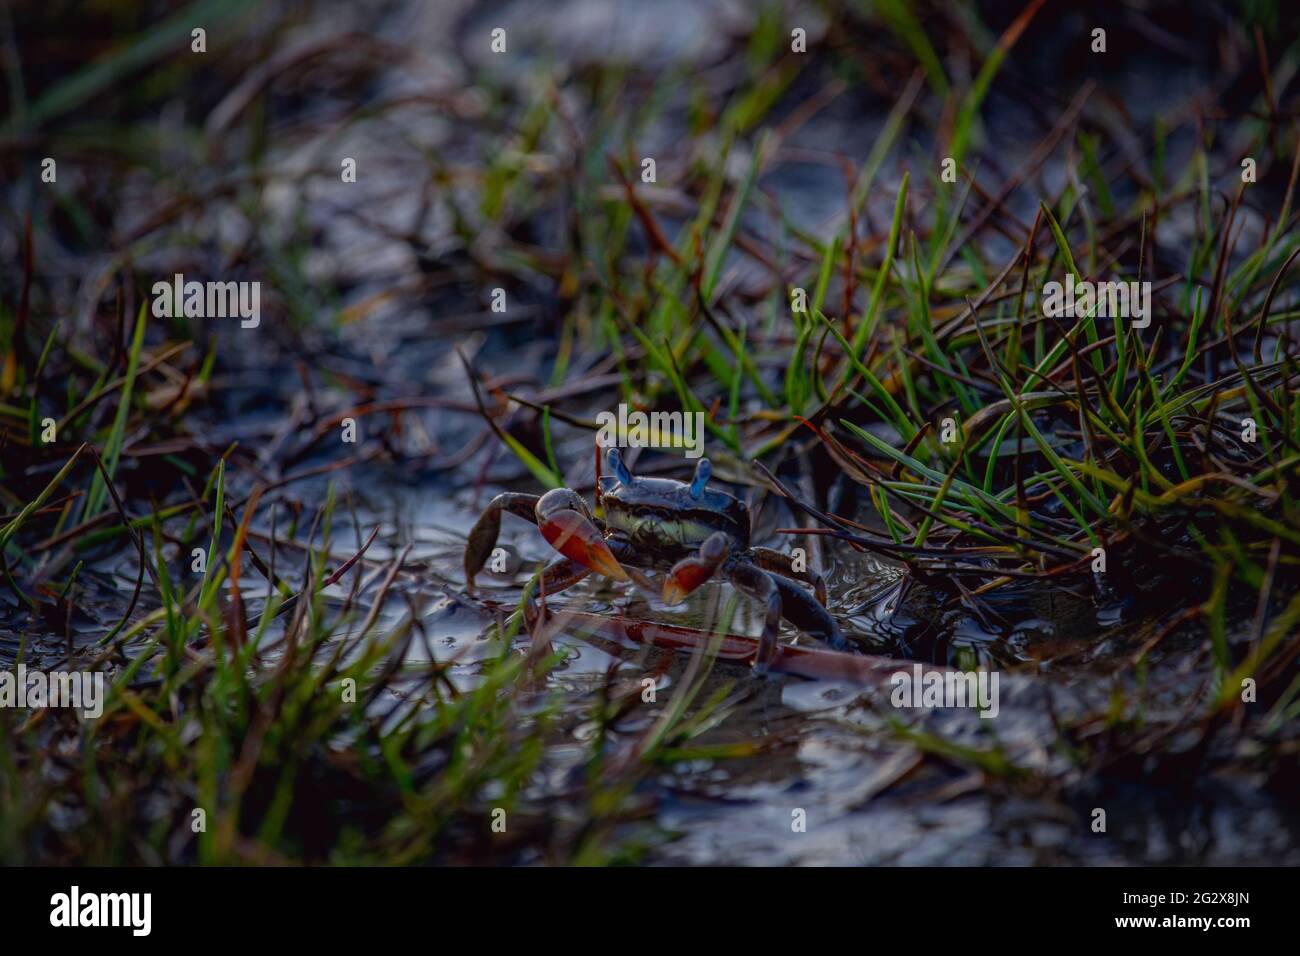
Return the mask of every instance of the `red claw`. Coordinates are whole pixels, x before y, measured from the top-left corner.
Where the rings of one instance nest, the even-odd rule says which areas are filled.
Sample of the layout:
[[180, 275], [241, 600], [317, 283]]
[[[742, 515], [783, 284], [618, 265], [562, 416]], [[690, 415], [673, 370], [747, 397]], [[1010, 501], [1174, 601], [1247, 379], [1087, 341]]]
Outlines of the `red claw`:
[[730, 543], [723, 533], [714, 533], [704, 541], [696, 555], [678, 561], [670, 571], [663, 588], [663, 600], [670, 605], [678, 604], [715, 574], [730, 552]]
[[665, 603], [671, 605], [677, 605], [713, 575], [715, 569], [693, 558], [679, 561], [672, 569], [665, 581], [662, 596]]
[[539, 523], [539, 529], [548, 542], [560, 553], [600, 574], [622, 581], [629, 580], [629, 576], [616, 559], [601, 534], [588, 518], [574, 510], [555, 510]]

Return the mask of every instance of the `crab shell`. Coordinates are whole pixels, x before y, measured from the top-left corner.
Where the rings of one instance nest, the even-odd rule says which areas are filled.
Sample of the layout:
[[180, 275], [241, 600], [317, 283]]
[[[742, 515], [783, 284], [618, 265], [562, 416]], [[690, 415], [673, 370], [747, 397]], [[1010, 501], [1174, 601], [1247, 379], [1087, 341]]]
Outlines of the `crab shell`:
[[628, 483], [613, 475], [601, 478], [601, 500], [607, 527], [622, 533], [632, 544], [657, 551], [684, 555], [693, 552], [714, 533], [721, 532], [727, 536], [733, 553], [747, 550], [750, 540], [750, 511], [742, 501], [722, 491], [705, 488], [693, 495], [691, 485], [670, 479], [635, 477]]

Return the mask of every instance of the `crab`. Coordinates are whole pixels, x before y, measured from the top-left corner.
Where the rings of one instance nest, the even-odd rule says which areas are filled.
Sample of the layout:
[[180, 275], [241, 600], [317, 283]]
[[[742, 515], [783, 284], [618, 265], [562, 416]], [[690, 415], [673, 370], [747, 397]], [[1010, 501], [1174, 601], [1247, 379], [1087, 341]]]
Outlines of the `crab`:
[[[605, 516], [603, 523], [594, 517], [583, 498], [570, 488], [556, 488], [541, 496], [508, 492], [497, 495], [488, 504], [469, 533], [464, 554], [466, 588], [473, 595], [475, 577], [491, 555], [499, 534], [501, 515], [508, 513], [536, 523], [542, 535], [560, 555], [542, 570], [541, 589], [547, 596], [574, 585], [593, 572], [617, 580], [647, 582], [635, 569], [666, 572], [661, 594], [666, 604], [675, 605], [718, 574], [765, 608], [764, 624], [754, 665], [760, 674], [766, 671], [776, 648], [779, 625], [783, 618], [801, 631], [839, 650], [847, 646], [840, 627], [826, 608], [827, 596], [824, 579], [813, 571], [797, 569], [792, 558], [776, 550], [751, 545], [751, 516], [746, 504], [730, 494], [707, 487], [712, 472], [708, 458], [698, 460], [691, 482], [633, 476], [615, 447], [605, 451], [610, 474], [600, 478], [597, 495]], [[813, 589], [811, 595], [797, 581]]]

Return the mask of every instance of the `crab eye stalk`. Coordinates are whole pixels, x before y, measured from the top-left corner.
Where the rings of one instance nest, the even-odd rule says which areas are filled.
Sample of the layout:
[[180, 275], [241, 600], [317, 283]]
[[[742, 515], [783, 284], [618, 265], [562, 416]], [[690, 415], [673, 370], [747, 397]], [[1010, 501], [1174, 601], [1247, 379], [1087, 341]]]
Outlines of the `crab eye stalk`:
[[627, 486], [632, 484], [633, 477], [623, 460], [620, 452], [617, 447], [610, 447], [606, 453], [606, 459], [609, 467], [621, 484]]
[[692, 498], [698, 499], [702, 494], [711, 476], [711, 466], [708, 458], [702, 458], [697, 464], [690, 486], [690, 494]]

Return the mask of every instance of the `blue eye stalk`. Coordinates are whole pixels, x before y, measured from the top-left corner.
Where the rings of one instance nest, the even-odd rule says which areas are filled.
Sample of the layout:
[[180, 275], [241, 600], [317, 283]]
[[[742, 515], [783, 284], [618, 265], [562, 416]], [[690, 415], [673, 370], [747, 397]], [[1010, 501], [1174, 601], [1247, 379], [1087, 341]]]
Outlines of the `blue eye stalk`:
[[702, 458], [697, 465], [690, 486], [690, 494], [693, 499], [700, 498], [711, 476], [711, 466], [708, 458]]
[[616, 447], [611, 447], [607, 450], [606, 459], [609, 467], [620, 483], [629, 487], [633, 481], [633, 477], [623, 460], [619, 451]]

